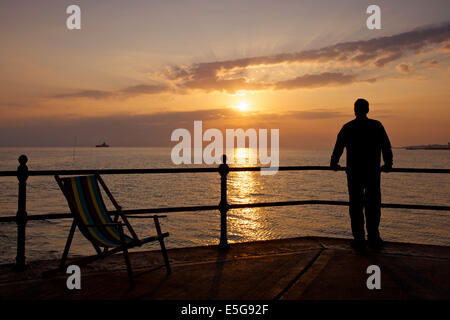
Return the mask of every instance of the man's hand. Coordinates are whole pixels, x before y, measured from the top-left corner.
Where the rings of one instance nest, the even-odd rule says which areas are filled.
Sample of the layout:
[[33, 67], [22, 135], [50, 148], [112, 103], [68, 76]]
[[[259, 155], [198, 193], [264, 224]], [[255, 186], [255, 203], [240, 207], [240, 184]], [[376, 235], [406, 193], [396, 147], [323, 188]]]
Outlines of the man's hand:
[[379, 169], [383, 172], [390, 172], [392, 168], [392, 166], [390, 165], [386, 165], [386, 164], [384, 165]]

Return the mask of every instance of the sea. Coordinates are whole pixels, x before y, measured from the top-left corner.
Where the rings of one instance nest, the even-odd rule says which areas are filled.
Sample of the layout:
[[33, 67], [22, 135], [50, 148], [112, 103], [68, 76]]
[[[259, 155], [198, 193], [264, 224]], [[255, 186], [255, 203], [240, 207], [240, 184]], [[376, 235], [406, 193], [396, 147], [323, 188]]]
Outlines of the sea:
[[[282, 207], [233, 209], [228, 212], [228, 239], [230, 243], [307, 236], [351, 238], [349, 213], [347, 206], [304, 205]], [[135, 147], [114, 147], [106, 148], [84, 147], [47, 147], [1, 147], [0, 152], [0, 171], [17, 169], [19, 155], [27, 154], [29, 170], [153, 168], [177, 168], [171, 161], [171, 148]], [[217, 205], [220, 200], [220, 176], [216, 173], [181, 173], [168, 174], [103, 175], [104, 179], [116, 199], [124, 209], [136, 209], [204, 205]], [[231, 172], [228, 177], [228, 203], [246, 203], [297, 200], [348, 200], [345, 172], [323, 171], [284, 171], [271, 175], [262, 175], [258, 172]], [[442, 245], [450, 246], [450, 212], [407, 209], [382, 209], [380, 232], [383, 239], [389, 241]], [[396, 173], [382, 173], [382, 201], [386, 203], [444, 205], [450, 205], [450, 176], [446, 174]], [[171, 233], [166, 242], [167, 248], [176, 248], [219, 244], [220, 231], [220, 215], [218, 211], [167, 213], [167, 218], [161, 219], [162, 231]], [[26, 256], [29, 261], [60, 258], [72, 223], [70, 219], [55, 220], [28, 221], [26, 231]], [[27, 215], [68, 212], [67, 204], [53, 177], [29, 177], [27, 187]], [[394, 167], [415, 168], [450, 168], [450, 150], [416, 150], [394, 149]], [[280, 166], [296, 165], [329, 165], [330, 149], [280, 149]], [[0, 216], [16, 215], [17, 209], [18, 183], [16, 177], [0, 177]], [[16, 223], [0, 223], [0, 264], [15, 262], [17, 229]], [[96, 251], [77, 229], [70, 251], [70, 256], [91, 255]], [[131, 219], [131, 223], [139, 237], [155, 235], [155, 228], [152, 219]], [[249, 149], [236, 149], [234, 165], [247, 166], [253, 150]], [[157, 244], [153, 243], [139, 249], [158, 249]], [[106, 201], [108, 208], [113, 209], [112, 203]], [[189, 167], [199, 167], [207, 165], [189, 165]], [[340, 164], [345, 165], [345, 154]]]

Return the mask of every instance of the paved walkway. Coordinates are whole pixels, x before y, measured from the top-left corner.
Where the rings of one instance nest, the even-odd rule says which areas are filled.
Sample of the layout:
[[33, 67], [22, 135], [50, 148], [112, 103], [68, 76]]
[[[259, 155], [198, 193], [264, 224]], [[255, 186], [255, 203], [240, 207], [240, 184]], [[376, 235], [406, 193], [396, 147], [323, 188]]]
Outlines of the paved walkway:
[[[450, 247], [399, 243], [387, 243], [381, 252], [368, 251], [364, 256], [352, 250], [347, 239], [308, 237], [232, 244], [228, 251], [221, 251], [215, 246], [172, 249], [168, 250], [173, 272], [167, 276], [159, 251], [133, 252], [130, 256], [136, 277], [134, 290], [130, 290], [122, 254], [116, 255], [81, 267], [82, 273], [81, 290], [67, 290], [66, 285], [67, 274], [63, 273], [51, 273], [44, 278], [41, 273], [55, 268], [58, 261], [37, 261], [32, 263], [30, 269], [22, 273], [14, 273], [8, 265], [0, 265], [0, 299], [153, 299], [184, 300], [247, 299], [251, 300], [294, 299], [320, 300], [325, 299], [450, 299]], [[381, 272], [381, 290], [369, 290], [365, 283], [370, 275], [365, 272], [369, 265], [379, 265]]]

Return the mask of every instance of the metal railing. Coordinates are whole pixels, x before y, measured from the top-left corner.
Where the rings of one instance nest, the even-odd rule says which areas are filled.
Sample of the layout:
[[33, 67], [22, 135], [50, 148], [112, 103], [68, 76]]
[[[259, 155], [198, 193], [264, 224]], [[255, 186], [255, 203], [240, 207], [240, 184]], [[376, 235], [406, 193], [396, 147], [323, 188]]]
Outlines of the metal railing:
[[[17, 251], [15, 268], [19, 271], [26, 269], [25, 245], [27, 221], [72, 218], [70, 213], [41, 214], [28, 216], [26, 209], [26, 188], [28, 178], [34, 176], [77, 175], [84, 175], [95, 174], [104, 175], [127, 174], [154, 174], [177, 173], [208, 173], [215, 172], [220, 174], [221, 182], [220, 201], [218, 205], [209, 205], [140, 209], [122, 210], [126, 214], [140, 214], [219, 210], [220, 214], [220, 238], [219, 247], [223, 249], [228, 248], [227, 229], [227, 211], [234, 209], [282, 206], [307, 205], [325, 205], [348, 206], [348, 201], [312, 200], [284, 201], [255, 203], [233, 204], [228, 203], [227, 194], [227, 177], [230, 172], [260, 171], [262, 167], [228, 167], [225, 154], [222, 159], [223, 163], [217, 167], [197, 168], [172, 168], [150, 169], [113, 169], [91, 170], [49, 170], [29, 171], [27, 165], [28, 159], [24, 154], [18, 158], [19, 164], [17, 171], [0, 171], [0, 177], [18, 177], [18, 210], [15, 216], [0, 217], [0, 223], [11, 222], [17, 222]], [[381, 207], [392, 208], [450, 211], [450, 206], [436, 205], [426, 205], [381, 203]], [[277, 171], [304, 171], [308, 170], [335, 171], [345, 171], [345, 166], [334, 170], [328, 166], [280, 166]], [[450, 169], [401, 168], [392, 168], [389, 172], [414, 173], [450, 173]], [[113, 215], [114, 211], [108, 212]]]

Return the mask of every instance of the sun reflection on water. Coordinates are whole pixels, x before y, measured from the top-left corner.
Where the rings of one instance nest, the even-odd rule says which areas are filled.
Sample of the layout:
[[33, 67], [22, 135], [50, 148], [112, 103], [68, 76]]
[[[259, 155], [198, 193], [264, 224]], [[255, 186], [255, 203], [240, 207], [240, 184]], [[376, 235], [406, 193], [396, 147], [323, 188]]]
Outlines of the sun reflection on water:
[[[231, 241], [240, 241], [263, 240], [270, 238], [270, 229], [264, 215], [263, 209], [259, 208], [245, 208], [241, 209], [234, 209], [230, 211], [228, 216], [229, 226], [229, 235]], [[234, 204], [251, 203], [259, 202], [264, 190], [260, 182], [259, 172], [232, 172], [229, 174], [228, 189], [229, 202]], [[236, 148], [234, 152], [233, 166], [252, 166], [256, 165], [257, 150], [249, 148]]]
[[252, 148], [236, 148], [234, 149], [233, 160], [233, 164], [239, 166], [249, 166], [256, 165], [257, 159], [257, 150], [256, 150]]

